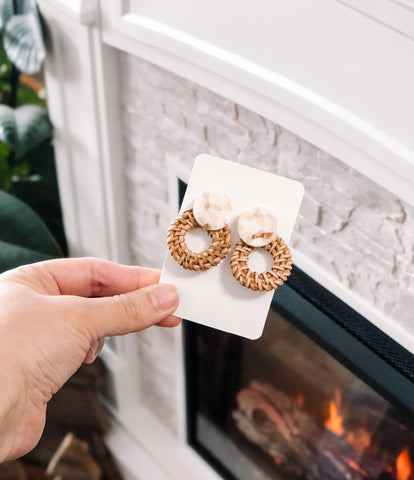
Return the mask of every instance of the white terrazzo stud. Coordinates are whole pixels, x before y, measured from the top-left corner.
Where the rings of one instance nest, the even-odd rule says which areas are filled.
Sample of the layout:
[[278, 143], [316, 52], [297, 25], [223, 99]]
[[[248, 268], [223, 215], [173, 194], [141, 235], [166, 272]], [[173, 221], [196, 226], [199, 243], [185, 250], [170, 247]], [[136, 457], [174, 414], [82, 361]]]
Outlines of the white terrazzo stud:
[[205, 230], [218, 230], [229, 224], [233, 214], [233, 210], [231, 200], [225, 193], [210, 190], [202, 193], [195, 201], [193, 211], [194, 216], [198, 224]]
[[277, 233], [277, 222], [273, 215], [267, 210], [261, 207], [256, 207], [243, 212], [240, 216], [238, 222], [238, 232], [242, 240], [248, 245], [254, 247], [262, 247], [275, 240]]

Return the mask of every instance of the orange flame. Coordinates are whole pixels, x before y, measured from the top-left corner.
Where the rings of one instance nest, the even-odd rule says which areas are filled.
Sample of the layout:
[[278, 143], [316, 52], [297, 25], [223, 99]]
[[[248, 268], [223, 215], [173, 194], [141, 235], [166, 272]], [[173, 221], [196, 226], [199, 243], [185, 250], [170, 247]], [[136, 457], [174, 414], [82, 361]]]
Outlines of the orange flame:
[[296, 402], [298, 406], [299, 407], [303, 407], [304, 403], [304, 395], [302, 394], [298, 394], [296, 398]]
[[409, 449], [407, 447], [400, 453], [396, 461], [396, 480], [409, 480], [414, 473], [413, 466], [410, 459]]
[[325, 422], [325, 427], [330, 430], [334, 433], [341, 436], [344, 432], [343, 421], [342, 417], [339, 412], [341, 404], [341, 396], [340, 392], [336, 389], [334, 399], [329, 402], [329, 415]]

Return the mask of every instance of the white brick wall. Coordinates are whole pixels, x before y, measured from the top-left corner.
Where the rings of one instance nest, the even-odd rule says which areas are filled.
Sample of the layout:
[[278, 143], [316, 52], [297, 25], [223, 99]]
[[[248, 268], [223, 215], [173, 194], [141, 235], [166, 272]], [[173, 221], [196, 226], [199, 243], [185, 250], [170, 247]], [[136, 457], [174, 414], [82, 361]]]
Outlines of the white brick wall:
[[[128, 222], [132, 255], [135, 263], [160, 268], [166, 249], [166, 232], [170, 223], [167, 185], [166, 158], [173, 156], [190, 171], [194, 157], [201, 153], [209, 153], [301, 181], [305, 186], [306, 192], [291, 244], [334, 275], [347, 287], [367, 299], [381, 311], [399, 321], [414, 333], [412, 318], [414, 307], [414, 208], [330, 155], [261, 116], [188, 81], [133, 56], [119, 53], [121, 92], [127, 161]], [[156, 406], [157, 413], [168, 426], [175, 428], [170, 401], [174, 396], [171, 371], [175, 368], [168, 356], [172, 344], [167, 338], [172, 334], [154, 329], [139, 337], [141, 362], [144, 354], [146, 363], [161, 375], [147, 377], [146, 401]]]

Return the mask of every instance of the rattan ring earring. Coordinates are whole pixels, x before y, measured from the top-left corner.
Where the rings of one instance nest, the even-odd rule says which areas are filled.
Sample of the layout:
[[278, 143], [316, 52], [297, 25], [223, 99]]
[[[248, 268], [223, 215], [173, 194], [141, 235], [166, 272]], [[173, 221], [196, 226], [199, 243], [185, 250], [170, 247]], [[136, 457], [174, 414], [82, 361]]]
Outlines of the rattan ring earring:
[[[275, 289], [284, 283], [291, 272], [292, 262], [290, 251], [282, 238], [277, 235], [276, 230], [276, 221], [272, 214], [263, 208], [256, 207], [241, 214], [238, 221], [238, 231], [241, 238], [237, 243], [233, 252], [230, 263], [233, 275], [240, 284], [247, 288], [258, 291], [270, 291]], [[248, 263], [250, 253], [257, 247], [263, 247], [272, 255], [274, 263], [272, 268], [267, 273], [258, 273], [250, 270]]]
[[[183, 212], [172, 224], [168, 232], [167, 244], [170, 252], [175, 261], [185, 269], [197, 271], [204, 271], [216, 266], [225, 258], [229, 251], [231, 246], [231, 234], [228, 224], [232, 216], [232, 207], [230, 198], [224, 193], [212, 191], [206, 191], [196, 199], [193, 207]], [[210, 246], [205, 250], [199, 253], [189, 249], [185, 242], [185, 236], [192, 228], [200, 227], [207, 231], [210, 236], [212, 241]]]

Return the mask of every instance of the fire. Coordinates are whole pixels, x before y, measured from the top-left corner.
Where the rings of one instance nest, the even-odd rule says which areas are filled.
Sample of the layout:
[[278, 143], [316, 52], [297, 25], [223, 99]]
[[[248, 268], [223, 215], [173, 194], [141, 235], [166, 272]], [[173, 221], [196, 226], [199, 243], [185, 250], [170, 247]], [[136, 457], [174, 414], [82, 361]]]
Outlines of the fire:
[[344, 432], [343, 421], [342, 417], [339, 412], [341, 404], [341, 396], [340, 392], [336, 389], [334, 399], [329, 402], [329, 415], [325, 422], [325, 427], [330, 430], [334, 433], [341, 436]]
[[409, 450], [407, 446], [401, 453], [400, 453], [396, 461], [396, 480], [410, 480], [414, 474], [414, 470], [410, 458]]
[[296, 398], [296, 403], [298, 406], [299, 407], [303, 407], [304, 403], [304, 395], [302, 394], [298, 394]]

